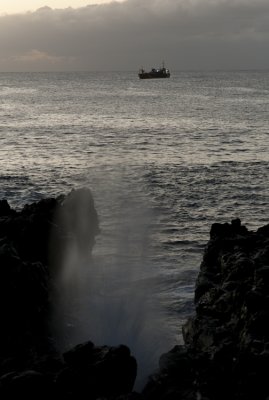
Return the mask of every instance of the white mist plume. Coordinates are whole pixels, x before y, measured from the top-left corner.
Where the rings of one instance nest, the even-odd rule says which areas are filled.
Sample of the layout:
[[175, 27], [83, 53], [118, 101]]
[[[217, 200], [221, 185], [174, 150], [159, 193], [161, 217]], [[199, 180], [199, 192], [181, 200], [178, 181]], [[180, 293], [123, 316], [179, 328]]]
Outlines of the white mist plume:
[[[141, 204], [125, 199], [114, 225], [106, 232], [101, 231], [94, 253], [86, 252], [84, 246], [88, 241], [80, 236], [79, 241], [75, 233], [67, 243], [62, 262], [63, 267], [59, 277], [58, 286], [61, 292], [59, 298], [57, 322], [63, 327], [58, 332], [60, 343], [68, 347], [91, 339], [96, 345], [115, 345], [124, 344], [128, 346], [137, 360], [138, 366], [138, 374], [136, 389], [142, 386], [146, 377], [157, 367], [158, 359], [161, 353], [169, 348], [165, 341], [160, 308], [155, 291], [153, 275], [149, 257], [150, 225], [151, 215]], [[66, 226], [76, 226], [80, 234], [89, 235], [86, 220], [88, 215], [83, 213], [86, 209], [87, 200], [81, 197], [77, 200], [79, 213], [65, 212]]]

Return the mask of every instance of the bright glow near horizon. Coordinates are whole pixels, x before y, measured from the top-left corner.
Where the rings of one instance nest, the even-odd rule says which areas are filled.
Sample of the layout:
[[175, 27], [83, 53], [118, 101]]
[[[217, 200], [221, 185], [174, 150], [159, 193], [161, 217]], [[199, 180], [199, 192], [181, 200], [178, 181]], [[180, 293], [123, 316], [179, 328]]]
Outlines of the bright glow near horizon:
[[46, 6], [50, 7], [54, 9], [59, 8], [66, 8], [70, 7], [75, 8], [83, 7], [92, 4], [99, 4], [108, 3], [112, 0], [23, 0], [25, 1], [17, 0], [0, 0], [0, 15], [6, 14], [23, 13], [30, 11], [34, 11], [42, 7]]

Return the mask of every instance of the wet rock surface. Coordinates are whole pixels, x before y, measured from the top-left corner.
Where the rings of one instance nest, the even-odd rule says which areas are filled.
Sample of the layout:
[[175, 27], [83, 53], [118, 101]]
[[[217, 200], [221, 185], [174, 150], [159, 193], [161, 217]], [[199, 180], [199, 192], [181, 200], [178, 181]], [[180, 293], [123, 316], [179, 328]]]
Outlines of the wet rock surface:
[[235, 399], [269, 399], [268, 371], [269, 367], [269, 232], [269, 226], [262, 227], [255, 232], [249, 232], [238, 219], [229, 224], [213, 224], [210, 233], [210, 239], [205, 250], [196, 284], [195, 295], [196, 314], [183, 326], [184, 346], [177, 346], [168, 353], [162, 356], [160, 360], [160, 371], [152, 377], [144, 390], [144, 395], [150, 399]]
[[213, 224], [198, 275], [194, 295], [195, 315], [186, 322], [183, 328], [184, 345], [176, 346], [169, 352], [160, 356], [159, 369], [149, 380], [141, 394], [132, 392], [136, 376], [137, 365], [128, 348], [122, 344], [117, 347], [96, 346], [90, 341], [80, 344], [62, 354], [56, 352], [48, 324], [48, 317], [52, 306], [50, 292], [61, 265], [61, 253], [71, 237], [75, 241], [78, 249], [83, 253], [90, 252], [99, 229], [98, 218], [90, 191], [85, 188], [54, 199], [48, 199], [26, 206], [20, 211], [12, 210], [6, 200], [0, 201], [0, 316], [1, 320], [0, 343], [0, 398], [7, 399], [22, 397], [45, 399], [56, 395], [66, 399], [118, 399], [166, 400], [181, 399], [220, 400], [224, 399], [243, 400], [254, 399], [265, 400], [269, 398], [268, 372], [269, 360], [269, 225], [252, 232], [247, 230], [238, 219], [226, 224]]

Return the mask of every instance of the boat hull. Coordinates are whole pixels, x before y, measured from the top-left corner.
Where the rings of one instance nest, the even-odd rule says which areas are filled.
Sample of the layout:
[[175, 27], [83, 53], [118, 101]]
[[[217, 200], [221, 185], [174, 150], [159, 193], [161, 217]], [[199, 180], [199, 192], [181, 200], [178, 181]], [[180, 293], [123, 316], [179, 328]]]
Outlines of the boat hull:
[[170, 77], [170, 73], [169, 69], [165, 68], [164, 63], [163, 63], [162, 67], [155, 69], [157, 68], [153, 68], [149, 71], [144, 70], [144, 68], [141, 68], [139, 71], [138, 75], [140, 79], [153, 79], [168, 78]]
[[138, 75], [140, 79], [155, 79], [166, 78], [170, 78], [170, 73], [162, 74], [143, 73], [139, 73]]

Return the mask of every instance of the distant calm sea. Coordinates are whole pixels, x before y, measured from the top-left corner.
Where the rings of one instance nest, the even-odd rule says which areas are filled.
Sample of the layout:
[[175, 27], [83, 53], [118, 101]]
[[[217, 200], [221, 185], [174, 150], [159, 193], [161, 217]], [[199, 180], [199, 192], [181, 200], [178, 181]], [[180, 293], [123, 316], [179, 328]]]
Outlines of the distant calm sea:
[[[171, 79], [139, 80], [136, 72], [88, 73], [0, 73], [0, 198], [5, 198], [16, 208], [45, 197], [68, 193], [71, 189], [86, 186], [92, 190], [100, 220], [101, 233], [94, 248], [93, 261], [96, 266], [96, 289], [91, 289], [92, 308], [98, 312], [87, 317], [95, 322], [77, 337], [77, 341], [91, 338], [97, 342], [128, 342], [139, 353], [137, 338], [147, 325], [147, 340], [144, 336], [140, 341], [151, 343], [158, 341], [158, 355], [181, 341], [181, 324], [193, 310], [193, 289], [211, 224], [215, 222], [228, 222], [237, 216], [251, 230], [269, 222], [269, 124], [269, 72], [171, 72]], [[161, 315], [159, 325], [151, 320], [153, 309]], [[95, 333], [95, 327], [101, 320], [107, 323]], [[135, 337], [129, 340], [130, 330]]]

